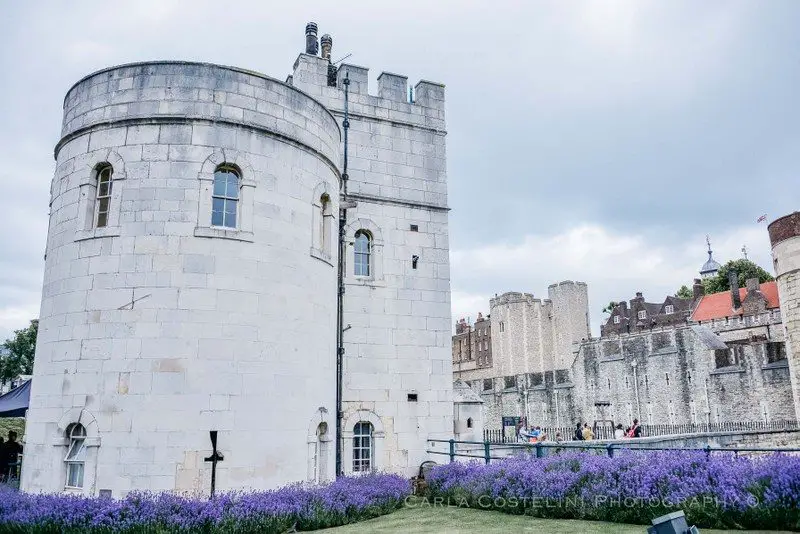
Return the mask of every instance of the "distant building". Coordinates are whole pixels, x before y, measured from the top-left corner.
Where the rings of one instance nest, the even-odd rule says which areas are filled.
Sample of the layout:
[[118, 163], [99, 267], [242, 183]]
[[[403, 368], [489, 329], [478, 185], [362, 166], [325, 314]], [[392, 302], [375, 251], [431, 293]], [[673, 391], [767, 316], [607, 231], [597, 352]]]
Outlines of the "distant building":
[[452, 355], [454, 379], [460, 378], [463, 373], [477, 369], [490, 368], [492, 364], [492, 351], [491, 322], [489, 316], [485, 317], [479, 312], [474, 325], [462, 317], [456, 324], [456, 332], [452, 339]]
[[490, 299], [491, 314], [485, 318], [480, 315], [473, 326], [462, 319], [457, 324], [452, 346], [454, 377], [471, 383], [524, 373], [541, 372], [569, 366], [572, 359], [573, 343], [590, 338], [588, 315], [588, 289], [584, 282], [563, 281], [549, 286], [547, 299], [535, 298], [531, 293], [507, 292]]
[[[750, 279], [744, 288], [707, 295], [702, 294], [700, 280], [695, 281], [695, 296], [692, 300], [668, 297], [660, 304], [646, 303], [641, 294], [632, 299], [630, 309], [624, 303], [616, 308], [619, 323], [610, 318], [600, 338], [588, 339], [574, 345], [571, 362], [562, 368], [521, 372], [473, 381], [472, 388], [484, 401], [484, 423], [488, 429], [501, 428], [502, 422], [525, 416], [531, 424], [566, 426], [578, 421], [611, 420], [628, 424], [635, 418], [647, 424], [696, 424], [753, 421], [796, 420], [798, 415], [794, 408], [788, 361], [790, 351], [786, 343], [776, 282], [758, 283], [758, 279]], [[623, 320], [629, 321], [632, 329], [618, 327]], [[645, 318], [639, 319], [640, 311], [646, 312]], [[647, 319], [648, 326], [639, 325]]]
[[691, 313], [693, 305], [702, 294], [702, 286], [699, 280], [695, 280], [694, 289], [694, 299], [684, 299], [668, 295], [662, 302], [655, 303], [645, 302], [642, 292], [637, 292], [635, 297], [629, 301], [630, 306], [624, 301], [620, 302], [612, 311], [605, 324], [601, 326], [601, 337], [612, 334], [628, 333], [647, 329], [657, 326], [664, 326], [685, 324], [687, 319]]

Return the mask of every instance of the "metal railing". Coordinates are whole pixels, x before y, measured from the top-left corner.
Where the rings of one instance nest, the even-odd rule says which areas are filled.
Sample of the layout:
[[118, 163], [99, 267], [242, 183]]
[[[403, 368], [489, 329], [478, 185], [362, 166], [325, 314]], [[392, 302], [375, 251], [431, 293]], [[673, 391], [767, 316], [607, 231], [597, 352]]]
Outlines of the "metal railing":
[[[592, 450], [605, 452], [612, 459], [617, 452], [626, 451], [662, 451], [669, 450], [692, 451], [702, 451], [709, 455], [713, 452], [740, 453], [800, 453], [800, 447], [781, 448], [773, 447], [743, 447], [731, 448], [706, 446], [702, 447], [674, 447], [654, 446], [645, 444], [639, 445], [637, 439], [631, 439], [624, 442], [616, 442], [607, 444], [576, 441], [560, 442], [516, 443], [493, 443], [489, 441], [480, 441], [445, 440], [429, 439], [428, 444], [447, 444], [447, 450], [433, 450], [429, 448], [425, 451], [429, 454], [448, 456], [451, 464], [457, 457], [483, 459], [487, 465], [492, 460], [504, 460], [510, 456], [497, 456], [492, 454], [492, 450], [500, 449], [513, 454], [530, 454], [538, 459], [549, 455], [551, 451], [558, 453], [570, 450]], [[459, 451], [458, 445], [466, 445], [471, 446], [465, 451]]]
[[[800, 423], [796, 420], [779, 420], [775, 421], [748, 421], [717, 423], [695, 423], [673, 425], [669, 424], [642, 424], [642, 437], [652, 437], [668, 435], [716, 432], [773, 431], [785, 431], [800, 430]], [[512, 428], [506, 429], [486, 429], [483, 434], [484, 440], [493, 443], [517, 443], [519, 439]], [[563, 440], [572, 441], [576, 426], [544, 426], [540, 429], [551, 440], [555, 439], [556, 434], [560, 433]], [[594, 438], [599, 440], [614, 439], [614, 428], [610, 425], [595, 425], [593, 428]]]

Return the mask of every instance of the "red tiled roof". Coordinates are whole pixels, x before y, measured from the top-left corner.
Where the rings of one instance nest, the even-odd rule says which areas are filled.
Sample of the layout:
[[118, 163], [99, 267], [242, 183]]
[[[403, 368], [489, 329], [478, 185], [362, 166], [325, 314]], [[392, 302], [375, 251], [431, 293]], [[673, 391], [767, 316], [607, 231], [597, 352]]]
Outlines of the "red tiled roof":
[[[726, 291], [703, 296], [692, 314], [691, 320], [696, 321], [705, 321], [727, 317], [735, 315], [741, 315], [741, 309], [735, 314], [732, 309], [731, 296], [730, 291]], [[767, 309], [779, 308], [779, 299], [776, 281], [771, 281], [760, 284], [760, 290], [767, 299]], [[747, 293], [746, 288], [739, 288], [740, 300], [744, 301]]]

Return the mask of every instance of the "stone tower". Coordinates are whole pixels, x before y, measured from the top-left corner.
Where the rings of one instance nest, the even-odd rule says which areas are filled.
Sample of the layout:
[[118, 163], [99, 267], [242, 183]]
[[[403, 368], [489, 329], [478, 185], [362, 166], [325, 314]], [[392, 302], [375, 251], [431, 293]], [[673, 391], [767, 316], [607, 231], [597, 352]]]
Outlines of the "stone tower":
[[[376, 97], [367, 92], [367, 69], [351, 65], [331, 65], [332, 37], [324, 35], [318, 47], [315, 24], [307, 25], [304, 50], [287, 82], [244, 69], [199, 63], [161, 61], [118, 66], [91, 74], [74, 85], [65, 96], [62, 139], [57, 143], [38, 342], [26, 436], [22, 483], [23, 490], [121, 496], [132, 490], [170, 490], [209, 493], [211, 464], [209, 431], [218, 431], [218, 446], [224, 457], [217, 470], [217, 489], [270, 488], [295, 481], [326, 481], [334, 476], [336, 440], [341, 439], [344, 472], [387, 470], [412, 475], [426, 458], [427, 439], [453, 435], [449, 276], [443, 85], [419, 81], [414, 102], [406, 98], [406, 77], [382, 73]], [[336, 375], [338, 230], [343, 178], [343, 77], [350, 77], [349, 195], [345, 235], [343, 430], [337, 437]]]
[[795, 212], [773, 221], [768, 227], [768, 231], [772, 247], [774, 269], [776, 274], [780, 301], [781, 315], [785, 330], [786, 348], [795, 407], [795, 413], [800, 414], [800, 212]]
[[[211, 451], [209, 431], [217, 430], [224, 459], [215, 478], [219, 489], [272, 487], [293, 480], [332, 478], [335, 400], [336, 247], [328, 246], [334, 229], [316, 223], [322, 197], [328, 210], [338, 210], [340, 131], [337, 119], [318, 101], [279, 80], [235, 68], [184, 62], [153, 62], [114, 67], [87, 76], [67, 91], [62, 136], [57, 145], [38, 342], [26, 436], [22, 488], [29, 491], [70, 491], [92, 495], [108, 489], [116, 497], [130, 490], [208, 491], [210, 465], [203, 460]], [[309, 250], [324, 250], [328, 261], [321, 261]], [[78, 458], [66, 463], [71, 450]]]
[[553, 331], [553, 368], [566, 369], [572, 365], [573, 353], [573, 343], [588, 339], [590, 335], [588, 288], [585, 282], [563, 281], [557, 284], [553, 284], [548, 287], [548, 293], [549, 299], [552, 303], [552, 319], [550, 323]]

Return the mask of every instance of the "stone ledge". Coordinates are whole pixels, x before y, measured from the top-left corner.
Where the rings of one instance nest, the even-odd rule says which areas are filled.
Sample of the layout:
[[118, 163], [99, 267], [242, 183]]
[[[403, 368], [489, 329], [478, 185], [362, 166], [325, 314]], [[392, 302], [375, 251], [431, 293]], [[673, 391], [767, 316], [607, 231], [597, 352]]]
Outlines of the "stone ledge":
[[107, 237], [115, 237], [120, 236], [120, 226], [115, 226], [113, 227], [104, 227], [87, 230], [79, 230], [74, 241], [81, 241], [91, 239]]
[[254, 236], [253, 232], [247, 232], [235, 230], [228, 230], [220, 228], [204, 227], [196, 227], [194, 231], [194, 236], [198, 237], [227, 239], [246, 242], [254, 242]]
[[762, 370], [787, 369], [789, 368], [788, 360], [783, 360], [779, 361], [766, 364], [761, 367]]
[[610, 358], [602, 359], [598, 360], [598, 363], [606, 363], [624, 361], [627, 359], [624, 357], [613, 357], [615, 358]]
[[730, 366], [732, 367], [728, 367], [716, 369], [710, 372], [709, 375], [720, 375], [729, 374], [744, 373], [747, 371], [743, 368], [735, 366]]
[[335, 266], [333, 265], [331, 256], [324, 253], [320, 250], [312, 246], [310, 250], [310, 255], [315, 258], [331, 266]]

